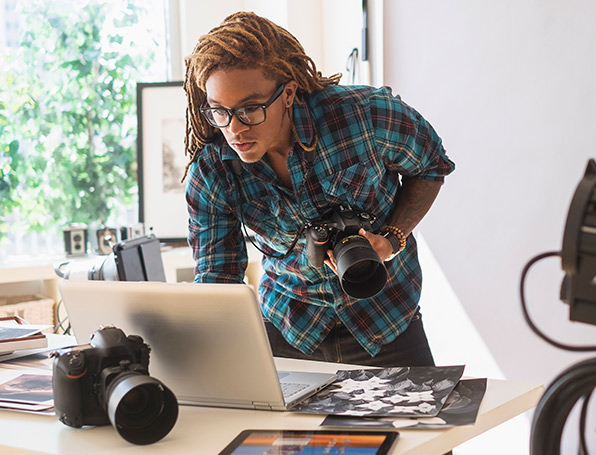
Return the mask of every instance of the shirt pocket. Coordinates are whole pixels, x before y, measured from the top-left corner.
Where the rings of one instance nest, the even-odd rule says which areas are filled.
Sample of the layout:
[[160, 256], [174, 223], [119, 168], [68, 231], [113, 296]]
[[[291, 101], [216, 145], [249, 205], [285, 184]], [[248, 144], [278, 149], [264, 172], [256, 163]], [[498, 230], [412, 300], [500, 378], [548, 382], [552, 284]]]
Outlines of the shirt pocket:
[[362, 207], [370, 201], [374, 195], [375, 183], [378, 179], [374, 172], [369, 172], [368, 168], [365, 164], [360, 162], [322, 179], [321, 184], [326, 197], [327, 201], [333, 205], [342, 205], [354, 208]]

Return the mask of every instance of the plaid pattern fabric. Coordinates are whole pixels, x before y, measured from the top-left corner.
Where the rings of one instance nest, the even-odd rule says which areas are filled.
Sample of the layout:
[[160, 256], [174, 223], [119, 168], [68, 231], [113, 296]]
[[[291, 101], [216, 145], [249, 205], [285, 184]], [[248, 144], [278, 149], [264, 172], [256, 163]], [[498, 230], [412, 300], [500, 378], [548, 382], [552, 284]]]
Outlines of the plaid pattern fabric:
[[[245, 224], [256, 233], [256, 242], [263, 251], [277, 255], [285, 253], [304, 222], [320, 218], [339, 205], [373, 214], [377, 218], [373, 231], [380, 229], [389, 217], [400, 190], [400, 178], [439, 180], [454, 170], [454, 165], [447, 157], [437, 134], [426, 120], [387, 88], [330, 86], [305, 98], [304, 103], [294, 103], [293, 113], [297, 134], [302, 143], [311, 145], [317, 136], [314, 161], [309, 162], [303, 149], [295, 142], [287, 163], [293, 186], [291, 191], [281, 185], [266, 157], [255, 163], [241, 163], [242, 173], [236, 177], [230, 162], [239, 159], [222, 136], [204, 148], [190, 169], [186, 195], [189, 213], [189, 241], [196, 263], [196, 282], [242, 282], [247, 262], [247, 252], [239, 218], [241, 213]], [[258, 288], [263, 315], [276, 326], [291, 345], [308, 354], [320, 344], [334, 324], [340, 320], [372, 356], [379, 352], [381, 345], [391, 342], [406, 329], [418, 306], [422, 279], [414, 236], [408, 236], [406, 249], [387, 265], [389, 281], [380, 293], [369, 299], [355, 299], [343, 293], [337, 276], [327, 267], [319, 268], [309, 265], [305, 251], [305, 237], [301, 235], [292, 253], [285, 259], [263, 257], [262, 264], [265, 272]]]

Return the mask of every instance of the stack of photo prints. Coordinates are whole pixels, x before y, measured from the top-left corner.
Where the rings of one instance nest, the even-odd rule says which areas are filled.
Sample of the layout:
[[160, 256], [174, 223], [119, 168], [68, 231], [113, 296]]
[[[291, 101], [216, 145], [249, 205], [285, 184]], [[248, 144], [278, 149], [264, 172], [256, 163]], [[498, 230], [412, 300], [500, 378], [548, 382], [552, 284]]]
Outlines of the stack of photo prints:
[[291, 410], [295, 412], [322, 414], [328, 415], [321, 425], [326, 427], [359, 428], [384, 428], [435, 429], [474, 424], [477, 416], [479, 407], [486, 390], [487, 379], [461, 379], [465, 366], [445, 366], [443, 367], [402, 367], [379, 369], [341, 370], [337, 372], [338, 377], [331, 385]]
[[[31, 324], [17, 316], [0, 317], [0, 363], [4, 366], [0, 370], [0, 409], [7, 409], [19, 411], [54, 414], [53, 407], [52, 379], [51, 372], [43, 368], [43, 364], [35, 355], [43, 353], [49, 349], [47, 337], [43, 331], [53, 327], [49, 325], [37, 325]], [[29, 358], [30, 362], [22, 362], [15, 364], [11, 361], [21, 358]], [[47, 355], [40, 356], [47, 359]], [[31, 367], [25, 367], [28, 363]]]
[[24, 371], [7, 369], [0, 372], [0, 409], [7, 409], [19, 411], [40, 413], [54, 415], [53, 402], [52, 377], [49, 371], [29, 369]]

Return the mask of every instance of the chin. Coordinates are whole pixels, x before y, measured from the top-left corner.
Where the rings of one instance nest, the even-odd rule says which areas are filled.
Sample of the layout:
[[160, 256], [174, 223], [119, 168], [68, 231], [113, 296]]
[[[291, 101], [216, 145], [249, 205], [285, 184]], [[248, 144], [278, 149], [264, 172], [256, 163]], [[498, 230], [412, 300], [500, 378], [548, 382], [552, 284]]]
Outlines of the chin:
[[259, 161], [260, 159], [261, 158], [253, 157], [247, 157], [239, 156], [242, 162], [249, 164], [255, 163]]
[[257, 162], [263, 158], [264, 154], [254, 153], [243, 153], [236, 151], [237, 154], [241, 161], [245, 163], [253, 163]]

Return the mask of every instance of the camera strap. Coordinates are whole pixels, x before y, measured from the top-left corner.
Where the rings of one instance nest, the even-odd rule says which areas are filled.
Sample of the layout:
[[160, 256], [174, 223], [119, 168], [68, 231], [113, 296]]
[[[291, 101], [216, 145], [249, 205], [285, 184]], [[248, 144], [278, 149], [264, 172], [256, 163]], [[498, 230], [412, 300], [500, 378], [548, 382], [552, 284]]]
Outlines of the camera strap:
[[[265, 251], [257, 245], [252, 236], [248, 232], [241, 207], [242, 205], [242, 196], [249, 200], [243, 193], [242, 185], [240, 183], [240, 177], [242, 174], [242, 168], [241, 161], [233, 158], [231, 165], [239, 195], [238, 207], [239, 219], [245, 236], [255, 248], [267, 257], [282, 260], [287, 258], [293, 251], [300, 237], [306, 228], [307, 224], [302, 224], [291, 243], [287, 251], [283, 254], [272, 254]], [[309, 152], [309, 156], [306, 157], [307, 163], [312, 163], [314, 160], [314, 153]], [[312, 166], [308, 166], [307, 173], [308, 174]]]
[[304, 153], [305, 159], [307, 162], [307, 166], [311, 167], [314, 162], [316, 157], [316, 153], [315, 150], [304, 150]]

